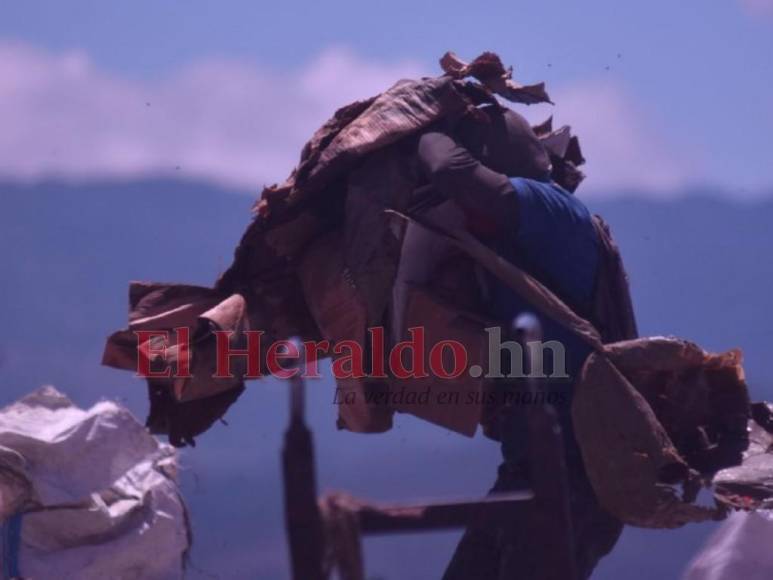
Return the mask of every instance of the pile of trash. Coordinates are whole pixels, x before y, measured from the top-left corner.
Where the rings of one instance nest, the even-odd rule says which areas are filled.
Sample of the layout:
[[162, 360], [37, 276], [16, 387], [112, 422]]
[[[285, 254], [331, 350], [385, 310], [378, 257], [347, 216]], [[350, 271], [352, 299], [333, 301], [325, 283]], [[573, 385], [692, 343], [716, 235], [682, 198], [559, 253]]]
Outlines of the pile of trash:
[[[596, 216], [593, 222], [602, 244], [606, 284], [598, 301], [595, 325], [581, 317], [534, 277], [506, 260], [467, 231], [459, 208], [427, 186], [415, 159], [417, 137], [430, 130], [457, 131], [463, 126], [489, 123], [493, 112], [505, 110], [504, 100], [519, 104], [550, 103], [544, 84], [519, 86], [496, 54], [485, 53], [468, 64], [449, 52], [439, 61], [444, 72], [440, 77], [400, 81], [380, 95], [342, 107], [316, 132], [302, 150], [299, 163], [284, 183], [266, 188], [255, 207], [255, 217], [237, 247], [233, 262], [211, 288], [140, 282], [131, 285], [129, 327], [109, 337], [102, 363], [136, 372], [139, 352], [153, 341], [139, 344], [135, 331], [190, 330], [191, 344], [181, 344], [173, 331], [163, 363], [175, 366], [181, 354], [190, 354], [190, 374], [149, 379], [151, 431], [168, 434], [173, 445], [192, 444], [242, 393], [247, 370], [243, 363], [231, 377], [213, 378], [216, 357], [213, 330], [230, 330], [231, 349], [247, 348], [246, 330], [261, 330], [260, 361], [273, 341], [297, 336], [304, 341], [357, 342], [368, 353], [369, 328], [383, 328], [388, 346], [405, 339], [411, 327], [424, 327], [427, 341], [456, 340], [465, 345], [469, 363], [485, 370], [477, 376], [466, 373], [455, 379], [373, 377], [336, 379], [345, 404], [339, 405], [338, 427], [357, 432], [381, 432], [390, 429], [394, 412], [405, 412], [471, 437], [486, 421], [487, 328], [507, 322], [488, 319], [479, 282], [482, 271], [496, 276], [542, 314], [564, 325], [593, 350], [582, 371], [572, 408], [576, 434], [591, 482], [603, 506], [626, 523], [649, 527], [675, 527], [691, 521], [722, 517], [729, 508], [756, 507], [768, 501], [773, 488], [759, 477], [771, 456], [762, 451], [762, 469], [752, 475], [744, 466], [753, 459], [747, 428], [770, 430], [763, 413], [752, 418], [739, 352], [711, 354], [682, 339], [638, 338], [624, 268], [607, 226]], [[551, 180], [573, 193], [583, 180], [580, 140], [566, 126], [554, 129], [550, 120], [531, 128], [549, 156]], [[368, 395], [397, 391], [457, 394], [460, 404], [372, 403], [388, 399]], [[713, 480], [717, 483], [714, 507], [695, 506], [697, 492]]]

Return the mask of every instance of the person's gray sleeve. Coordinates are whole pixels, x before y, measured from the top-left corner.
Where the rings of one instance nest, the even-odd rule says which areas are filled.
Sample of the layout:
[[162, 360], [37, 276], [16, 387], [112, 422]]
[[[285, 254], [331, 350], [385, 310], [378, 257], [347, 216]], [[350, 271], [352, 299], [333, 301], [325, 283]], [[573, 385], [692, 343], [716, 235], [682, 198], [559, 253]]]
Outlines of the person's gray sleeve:
[[507, 176], [489, 169], [449, 136], [439, 132], [429, 132], [421, 136], [418, 145], [418, 157], [422, 168], [433, 186], [442, 193], [454, 199], [465, 208], [492, 221], [499, 228], [512, 228], [516, 218], [517, 202], [515, 189]]

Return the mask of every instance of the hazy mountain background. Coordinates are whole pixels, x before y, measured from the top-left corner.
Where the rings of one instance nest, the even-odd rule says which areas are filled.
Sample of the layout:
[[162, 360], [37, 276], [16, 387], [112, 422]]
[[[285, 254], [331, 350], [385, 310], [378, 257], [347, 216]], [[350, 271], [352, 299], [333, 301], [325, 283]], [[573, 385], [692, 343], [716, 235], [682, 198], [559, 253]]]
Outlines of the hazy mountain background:
[[[146, 409], [144, 383], [127, 374], [98, 366], [106, 334], [125, 325], [128, 280], [143, 279], [209, 284], [229, 264], [235, 244], [248, 220], [251, 197], [199, 183], [149, 180], [137, 182], [0, 184], [0, 322], [0, 404], [6, 404], [43, 383], [54, 384], [81, 405], [90, 405], [102, 397], [121, 400], [143, 421]], [[740, 204], [709, 191], [684, 191], [684, 196], [666, 201], [635, 195], [613, 201], [591, 201], [589, 205], [608, 220], [627, 260], [642, 334], [673, 334], [694, 340], [709, 349], [744, 348], [749, 383], [755, 398], [773, 398], [773, 373], [767, 365], [773, 334], [770, 297], [773, 286], [773, 200]], [[286, 552], [281, 510], [279, 452], [286, 415], [286, 386], [269, 380], [252, 384], [227, 417], [229, 426], [218, 425], [181, 455], [183, 491], [192, 514], [194, 541], [190, 578], [287, 578]], [[346, 489], [364, 497], [383, 500], [483, 494], [494, 478], [499, 449], [481, 436], [467, 439], [408, 417], [399, 417], [392, 432], [374, 437], [335, 431], [331, 381], [324, 379], [309, 385], [309, 419], [315, 435], [320, 487]], [[613, 554], [603, 562], [594, 576], [595, 580], [676, 578], [713, 526], [695, 525], [676, 531], [661, 532], [627, 529]], [[391, 580], [438, 578], [459, 534], [446, 533], [365, 540], [368, 575]]]

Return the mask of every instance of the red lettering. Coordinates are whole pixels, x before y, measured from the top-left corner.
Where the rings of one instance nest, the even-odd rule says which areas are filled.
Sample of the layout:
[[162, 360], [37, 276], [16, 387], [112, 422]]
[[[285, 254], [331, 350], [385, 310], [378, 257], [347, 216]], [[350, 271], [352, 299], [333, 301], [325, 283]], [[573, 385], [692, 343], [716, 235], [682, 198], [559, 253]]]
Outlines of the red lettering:
[[[398, 342], [393, 348], [390, 354], [390, 368], [393, 375], [398, 379], [417, 378], [425, 378], [429, 376], [426, 369], [424, 357], [425, 341], [425, 331], [423, 327], [414, 327], [408, 329], [411, 337], [410, 340]], [[412, 369], [407, 369], [403, 361], [403, 352], [410, 352], [412, 361]]]
[[212, 332], [216, 338], [216, 371], [212, 378], [233, 378], [234, 376], [231, 372], [231, 357], [238, 356], [245, 356], [247, 359], [247, 371], [244, 378], [261, 378], [260, 365], [260, 338], [264, 331], [252, 330], [242, 332], [247, 336], [247, 348], [243, 349], [232, 348], [230, 342], [231, 336], [236, 332], [229, 330], [216, 330]]
[[[167, 378], [171, 377], [171, 368], [167, 367], [162, 371], [151, 371], [151, 360], [156, 358], [158, 354], [162, 360], [166, 360], [169, 337], [169, 331], [153, 330], [140, 330], [133, 333], [137, 336], [138, 343], [137, 352], [138, 350], [137, 376], [147, 378]], [[151, 343], [154, 337], [163, 337], [161, 348], [154, 348]]]
[[332, 366], [333, 377], [340, 379], [358, 379], [366, 377], [363, 364], [364, 358], [363, 346], [355, 340], [343, 340], [336, 343], [333, 349], [334, 355], [341, 355], [345, 349], [349, 351], [347, 355], [334, 358]]
[[[430, 368], [435, 376], [444, 379], [453, 379], [457, 378], [463, 374], [467, 367], [467, 353], [463, 344], [458, 341], [452, 340], [442, 340], [433, 345], [429, 357]], [[451, 366], [452, 370], [448, 372], [444, 364], [444, 351], [446, 348], [450, 349]]]
[[266, 363], [269, 373], [273, 376], [280, 379], [288, 379], [292, 378], [298, 374], [299, 370], [297, 366], [287, 368], [281, 365], [279, 361], [287, 359], [298, 359], [300, 355], [298, 347], [293, 341], [287, 340], [281, 340], [272, 343], [268, 350], [266, 357]]
[[388, 378], [385, 371], [385, 350], [384, 327], [369, 328], [371, 349], [371, 367], [370, 378], [385, 379]]
[[326, 355], [330, 348], [330, 341], [325, 339], [320, 341], [307, 341], [303, 342], [304, 352], [305, 371], [304, 378], [321, 378], [321, 375], [319, 371], [319, 358], [318, 353], [321, 353], [323, 357]]
[[175, 328], [177, 352], [177, 367], [175, 377], [178, 378], [191, 378], [192, 376], [190, 372], [190, 327], [179, 327]]

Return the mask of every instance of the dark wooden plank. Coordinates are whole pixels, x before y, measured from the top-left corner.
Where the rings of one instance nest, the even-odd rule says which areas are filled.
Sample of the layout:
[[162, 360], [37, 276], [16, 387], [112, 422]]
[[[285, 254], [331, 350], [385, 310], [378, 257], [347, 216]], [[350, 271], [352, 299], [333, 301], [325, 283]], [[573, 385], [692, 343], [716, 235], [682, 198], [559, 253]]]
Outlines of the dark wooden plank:
[[478, 500], [462, 500], [424, 504], [364, 507], [359, 513], [360, 528], [364, 534], [377, 534], [426, 531], [465, 527], [469, 525], [495, 525], [499, 522], [504, 522], [512, 518], [522, 517], [533, 497], [531, 490], [530, 491], [494, 494]]

